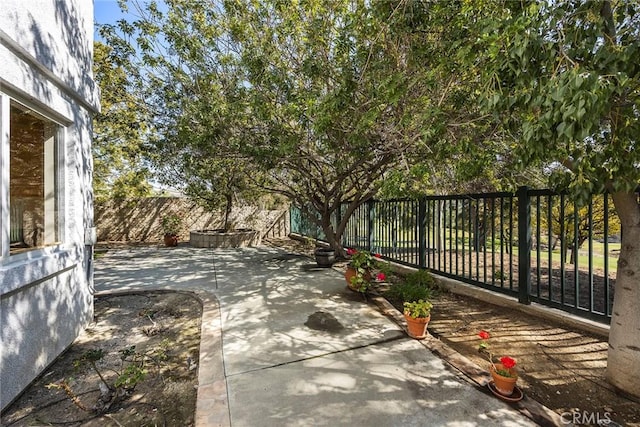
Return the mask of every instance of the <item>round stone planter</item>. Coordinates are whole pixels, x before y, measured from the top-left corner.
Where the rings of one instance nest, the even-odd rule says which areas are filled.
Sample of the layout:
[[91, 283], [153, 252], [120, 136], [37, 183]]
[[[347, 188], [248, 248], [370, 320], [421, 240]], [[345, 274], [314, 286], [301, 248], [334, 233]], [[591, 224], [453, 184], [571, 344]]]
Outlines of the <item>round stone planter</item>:
[[259, 245], [261, 241], [260, 232], [255, 230], [245, 229], [238, 229], [233, 231], [225, 232], [220, 229], [215, 230], [196, 230], [190, 232], [190, 244], [192, 247], [221, 248], [230, 248], [254, 246]]

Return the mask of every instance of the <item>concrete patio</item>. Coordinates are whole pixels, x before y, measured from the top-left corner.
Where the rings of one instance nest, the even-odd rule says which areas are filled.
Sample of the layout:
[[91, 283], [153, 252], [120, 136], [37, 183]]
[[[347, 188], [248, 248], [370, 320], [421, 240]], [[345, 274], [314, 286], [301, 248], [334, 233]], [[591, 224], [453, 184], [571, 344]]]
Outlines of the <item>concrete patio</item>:
[[409, 338], [400, 327], [377, 308], [346, 288], [343, 276], [333, 269], [317, 269], [309, 258], [266, 247], [222, 250], [200, 249], [185, 246], [176, 248], [150, 247], [112, 250], [95, 261], [95, 288], [99, 293], [133, 290], [169, 289], [195, 292], [203, 302], [203, 317], [196, 422], [198, 426], [228, 425], [237, 426], [422, 426], [426, 425], [441, 426], [523, 426], [536, 424], [505, 403], [484, 393], [418, 342]]

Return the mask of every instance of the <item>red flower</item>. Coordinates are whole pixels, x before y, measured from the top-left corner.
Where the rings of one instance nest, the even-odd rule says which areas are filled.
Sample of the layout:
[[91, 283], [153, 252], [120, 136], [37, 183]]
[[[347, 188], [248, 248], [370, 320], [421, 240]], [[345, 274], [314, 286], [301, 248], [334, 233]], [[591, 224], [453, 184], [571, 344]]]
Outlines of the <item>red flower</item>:
[[481, 339], [486, 340], [490, 338], [490, 334], [486, 331], [485, 330], [481, 330], [478, 335]]
[[516, 360], [508, 356], [505, 356], [499, 359], [502, 364], [506, 369], [510, 369], [516, 366]]
[[354, 255], [357, 251], [355, 249], [351, 248], [347, 248], [347, 255]]
[[386, 277], [386, 275], [382, 272], [381, 272], [377, 274], [376, 277], [378, 281], [384, 281]]
[[373, 255], [375, 256], [373, 257], [380, 258], [381, 258], [381, 254], [377, 253]]

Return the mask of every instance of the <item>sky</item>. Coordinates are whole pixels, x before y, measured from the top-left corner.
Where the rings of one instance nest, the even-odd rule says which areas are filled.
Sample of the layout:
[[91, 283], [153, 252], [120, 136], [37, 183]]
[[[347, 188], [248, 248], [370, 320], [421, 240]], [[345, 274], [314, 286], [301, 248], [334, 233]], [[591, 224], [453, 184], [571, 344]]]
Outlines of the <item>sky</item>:
[[[132, 1], [131, 0], [127, 0], [130, 5], [130, 12], [125, 13], [121, 11], [117, 0], [94, 0], [94, 40], [99, 41], [103, 40], [97, 32], [97, 24], [115, 24], [117, 20], [126, 19], [132, 21], [139, 17], [135, 7], [131, 5]], [[159, 10], [165, 12], [167, 8], [163, 0], [156, 0]], [[142, 5], [146, 4], [151, 0], [136, 0]]]
[[112, 23], [121, 18], [123, 14], [120, 9], [116, 0], [94, 0], [94, 21], [99, 24], [108, 23]]
[[[118, 20], [126, 17], [132, 14], [124, 14], [119, 8], [117, 0], [94, 0], [94, 24], [113, 24]], [[94, 34], [95, 40], [102, 40], [97, 31], [97, 25], [94, 29]]]
[[101, 38], [97, 32], [97, 24], [115, 23], [119, 19], [125, 16], [121, 11], [116, 0], [94, 0], [94, 36], [95, 40], [101, 40]]

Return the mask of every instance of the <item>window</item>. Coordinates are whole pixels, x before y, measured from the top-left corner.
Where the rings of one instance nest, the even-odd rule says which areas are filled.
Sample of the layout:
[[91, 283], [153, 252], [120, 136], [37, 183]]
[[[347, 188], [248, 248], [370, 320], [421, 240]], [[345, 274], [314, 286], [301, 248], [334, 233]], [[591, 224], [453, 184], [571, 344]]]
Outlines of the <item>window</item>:
[[11, 99], [9, 111], [9, 225], [10, 255], [59, 243], [60, 238], [59, 215], [59, 191], [58, 186], [59, 144], [60, 126], [39, 114]]

